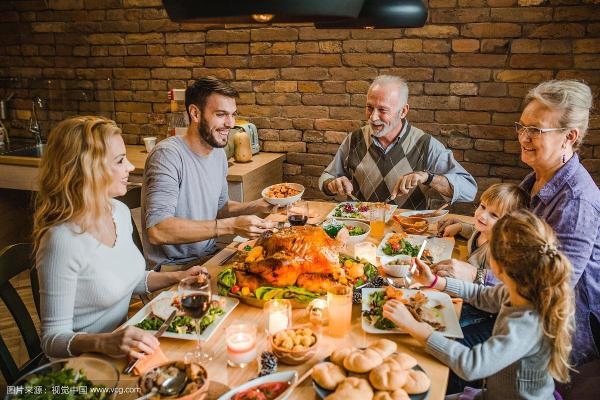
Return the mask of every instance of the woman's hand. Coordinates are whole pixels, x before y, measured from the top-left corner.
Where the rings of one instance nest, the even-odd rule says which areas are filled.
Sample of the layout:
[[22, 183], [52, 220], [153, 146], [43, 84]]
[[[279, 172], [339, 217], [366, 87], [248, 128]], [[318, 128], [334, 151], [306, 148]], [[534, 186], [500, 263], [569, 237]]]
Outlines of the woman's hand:
[[391, 321], [401, 329], [407, 332], [424, 346], [428, 338], [434, 331], [434, 329], [426, 323], [417, 321], [408, 310], [405, 305], [396, 299], [385, 302], [383, 309], [383, 316]]
[[460, 219], [455, 218], [448, 218], [443, 220], [438, 223], [438, 236], [447, 237], [451, 237], [455, 236], [461, 232], [462, 228]]
[[128, 326], [106, 335], [101, 345], [101, 352], [113, 357], [125, 355], [135, 358], [140, 358], [146, 354], [151, 354], [159, 347], [160, 343], [152, 334], [136, 327]]
[[428, 265], [422, 261], [416, 258], [413, 258], [413, 262], [416, 263], [416, 268], [413, 273], [412, 278], [415, 282], [428, 287], [432, 284], [435, 279], [435, 277]]
[[450, 277], [461, 280], [467, 282], [474, 282], [476, 277], [477, 269], [476, 267], [466, 262], [452, 259], [442, 261], [431, 266], [431, 270], [437, 275], [441, 277]]

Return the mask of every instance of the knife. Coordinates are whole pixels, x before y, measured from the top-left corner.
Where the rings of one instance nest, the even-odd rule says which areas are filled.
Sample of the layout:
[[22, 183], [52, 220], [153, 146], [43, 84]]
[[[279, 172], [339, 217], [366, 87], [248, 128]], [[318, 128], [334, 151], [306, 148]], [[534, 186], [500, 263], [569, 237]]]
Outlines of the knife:
[[[177, 312], [177, 310], [173, 310], [169, 317], [163, 323], [158, 330], [154, 335], [157, 339], [161, 337], [168, 328], [175, 317]], [[138, 358], [130, 361], [123, 371], [124, 374], [130, 374], [133, 369], [137, 363], [140, 359]]]

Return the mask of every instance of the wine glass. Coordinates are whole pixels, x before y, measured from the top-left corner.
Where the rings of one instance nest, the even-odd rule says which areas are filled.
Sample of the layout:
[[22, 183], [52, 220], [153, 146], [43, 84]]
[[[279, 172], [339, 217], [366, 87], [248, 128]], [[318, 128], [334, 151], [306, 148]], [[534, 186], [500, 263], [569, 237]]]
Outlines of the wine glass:
[[302, 226], [306, 224], [308, 220], [309, 216], [309, 207], [307, 201], [300, 200], [287, 206], [287, 215], [288, 221], [291, 226]]
[[211, 352], [203, 352], [201, 336], [202, 332], [201, 325], [201, 320], [208, 311], [210, 307], [212, 294], [211, 292], [210, 275], [205, 272], [200, 272], [199, 275], [191, 276], [180, 281], [179, 285], [180, 307], [184, 314], [194, 319], [198, 337], [197, 344], [195, 351], [186, 353], [185, 359], [190, 361], [194, 360], [200, 363], [212, 360], [213, 356]]

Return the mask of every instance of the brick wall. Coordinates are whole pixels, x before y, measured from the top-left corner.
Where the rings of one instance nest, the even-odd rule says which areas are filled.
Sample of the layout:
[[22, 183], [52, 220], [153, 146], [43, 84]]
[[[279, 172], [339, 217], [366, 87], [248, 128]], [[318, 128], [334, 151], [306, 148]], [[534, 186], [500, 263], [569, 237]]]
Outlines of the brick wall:
[[[519, 147], [511, 124], [519, 117], [525, 92], [538, 82], [554, 78], [577, 78], [589, 82], [597, 98], [600, 91], [600, 1], [596, 0], [429, 0], [429, 22], [424, 28], [383, 30], [317, 30], [310, 24], [277, 26], [176, 24], [168, 20], [160, 0], [53, 0], [0, 2], [0, 77], [18, 79], [0, 81], [0, 95], [14, 89], [18, 94], [11, 104], [15, 135], [24, 134], [32, 97], [36, 92], [54, 93], [53, 105], [41, 115], [52, 122], [75, 112], [108, 112], [122, 126], [127, 143], [141, 143], [141, 136], [166, 133], [167, 88], [184, 87], [191, 80], [208, 74], [232, 81], [241, 94], [238, 110], [257, 125], [264, 150], [288, 153], [284, 171], [288, 180], [305, 184], [314, 197], [318, 177], [347, 133], [363, 124], [365, 95], [370, 79], [381, 73], [402, 74], [410, 83], [410, 120], [448, 145], [466, 168], [476, 177], [481, 190], [495, 182], [521, 179], [528, 170], [519, 162]], [[595, 114], [582, 155], [588, 169], [600, 183], [600, 118]], [[521, 6], [517, 3], [543, 3], [537, 6]]]

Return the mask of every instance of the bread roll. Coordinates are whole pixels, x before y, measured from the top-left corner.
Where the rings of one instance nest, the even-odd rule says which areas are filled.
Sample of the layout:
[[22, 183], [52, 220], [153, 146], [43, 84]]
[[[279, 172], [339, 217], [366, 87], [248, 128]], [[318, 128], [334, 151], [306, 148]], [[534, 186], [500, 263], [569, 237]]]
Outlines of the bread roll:
[[403, 387], [406, 383], [409, 372], [401, 368], [397, 363], [392, 361], [388, 362], [385, 362], [370, 371], [369, 380], [375, 389], [391, 391], [395, 389]]
[[346, 378], [345, 371], [337, 365], [329, 362], [323, 362], [318, 364], [314, 367], [311, 375], [314, 380], [318, 384], [322, 387], [328, 390], [335, 390], [339, 383], [343, 381]]
[[363, 350], [356, 350], [352, 352], [344, 359], [343, 366], [349, 371], [357, 373], [365, 373], [380, 365], [383, 361], [383, 359], [378, 352], [372, 349], [368, 348]]
[[380, 391], [376, 392], [373, 398], [373, 400], [410, 400], [410, 398], [406, 391], [402, 389], [397, 389], [392, 392], [386, 391]]
[[408, 375], [406, 383], [402, 388], [409, 394], [418, 394], [426, 392], [429, 388], [431, 382], [429, 377], [422, 371], [411, 370], [408, 371]]
[[327, 400], [371, 400], [373, 397], [373, 391], [369, 383], [365, 379], [353, 377], [348, 377], [339, 384], [335, 392], [325, 398]]
[[397, 344], [391, 340], [385, 339], [379, 339], [371, 344], [369, 347], [380, 353], [381, 357], [385, 359], [397, 350]]
[[342, 367], [343, 365], [344, 359], [351, 353], [356, 350], [358, 349], [354, 347], [347, 347], [340, 349], [336, 350], [331, 354], [330, 358], [332, 363], [336, 364]]
[[413, 357], [408, 354], [404, 353], [394, 353], [387, 358], [386, 361], [393, 361], [397, 363], [402, 369], [411, 369], [415, 366], [417, 365], [417, 360]]

